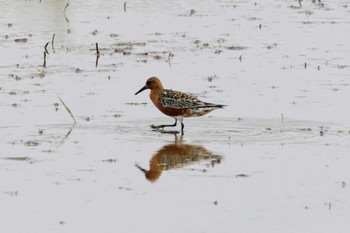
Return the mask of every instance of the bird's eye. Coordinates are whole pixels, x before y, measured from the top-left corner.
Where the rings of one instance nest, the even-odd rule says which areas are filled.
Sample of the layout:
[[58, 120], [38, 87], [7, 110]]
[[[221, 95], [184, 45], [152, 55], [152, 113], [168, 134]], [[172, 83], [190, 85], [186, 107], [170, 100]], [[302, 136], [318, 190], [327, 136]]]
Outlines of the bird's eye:
[[151, 81], [147, 81], [146, 84], [147, 85], [151, 85]]

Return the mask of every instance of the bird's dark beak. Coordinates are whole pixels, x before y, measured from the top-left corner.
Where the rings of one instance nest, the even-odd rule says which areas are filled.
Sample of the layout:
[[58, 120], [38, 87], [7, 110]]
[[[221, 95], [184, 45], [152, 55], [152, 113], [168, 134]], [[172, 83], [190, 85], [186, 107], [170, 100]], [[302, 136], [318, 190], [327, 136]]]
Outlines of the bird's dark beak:
[[137, 92], [134, 94], [136, 95], [143, 91], [147, 89], [147, 87], [145, 86], [143, 87]]

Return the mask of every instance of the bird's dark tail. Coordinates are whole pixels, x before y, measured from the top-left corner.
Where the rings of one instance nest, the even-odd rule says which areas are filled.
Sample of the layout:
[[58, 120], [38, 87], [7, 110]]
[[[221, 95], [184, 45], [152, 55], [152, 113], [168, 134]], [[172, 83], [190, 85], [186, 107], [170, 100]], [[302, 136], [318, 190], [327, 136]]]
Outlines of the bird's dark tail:
[[215, 107], [218, 108], [223, 108], [227, 106], [228, 105], [220, 105], [216, 104]]
[[195, 108], [223, 108], [228, 105], [213, 104], [211, 103], [204, 103], [204, 105], [195, 106], [197, 107]]

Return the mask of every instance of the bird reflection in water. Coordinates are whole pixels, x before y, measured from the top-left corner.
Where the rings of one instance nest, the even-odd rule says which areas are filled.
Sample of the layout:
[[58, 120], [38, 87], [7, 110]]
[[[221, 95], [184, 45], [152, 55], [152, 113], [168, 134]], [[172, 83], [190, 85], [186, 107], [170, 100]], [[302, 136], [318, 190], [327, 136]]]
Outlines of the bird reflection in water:
[[144, 169], [137, 164], [135, 166], [141, 170], [145, 175], [146, 179], [152, 182], [154, 182], [158, 180], [164, 170], [169, 170], [173, 169], [180, 168], [187, 165], [197, 163], [203, 161], [207, 162], [207, 165], [213, 166], [221, 162], [221, 156], [215, 155], [206, 149], [202, 146], [198, 145], [182, 144], [182, 137], [178, 140], [175, 134], [175, 142], [164, 146], [156, 152], [153, 156], [150, 161], [150, 166], [149, 170]]

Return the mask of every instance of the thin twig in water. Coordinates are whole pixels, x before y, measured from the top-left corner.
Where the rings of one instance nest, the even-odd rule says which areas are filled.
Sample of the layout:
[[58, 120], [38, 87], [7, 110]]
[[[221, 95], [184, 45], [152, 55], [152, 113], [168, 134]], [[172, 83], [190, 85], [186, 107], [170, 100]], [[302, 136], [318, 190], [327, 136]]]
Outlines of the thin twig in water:
[[100, 53], [98, 47], [98, 43], [96, 43], [96, 56], [99, 57], [100, 55]]
[[96, 43], [96, 62], [95, 67], [99, 66], [98, 65], [98, 59], [99, 61], [100, 53], [98, 47], [98, 43]]
[[44, 50], [44, 60], [43, 67], [46, 67], [46, 52]]
[[65, 14], [66, 10], [70, 4], [69, 0], [66, 5], [64, 10], [64, 14]]
[[47, 47], [49, 43], [50, 42], [47, 42], [44, 47], [46, 53], [49, 54], [48, 49], [47, 51]]
[[98, 66], [98, 64], [99, 56], [96, 57], [95, 68], [99, 67]]
[[68, 23], [69, 21], [66, 15], [66, 10], [70, 4], [70, 2], [68, 1], [64, 9], [64, 12], [63, 13], [65, 18]]
[[65, 108], [72, 118], [74, 122], [74, 126], [76, 123], [76, 121], [74, 116], [71, 111], [60, 97], [58, 95], [58, 97], [62, 104]]
[[55, 53], [54, 46], [54, 44], [55, 32], [52, 37], [51, 43], [52, 47], [53, 53]]

